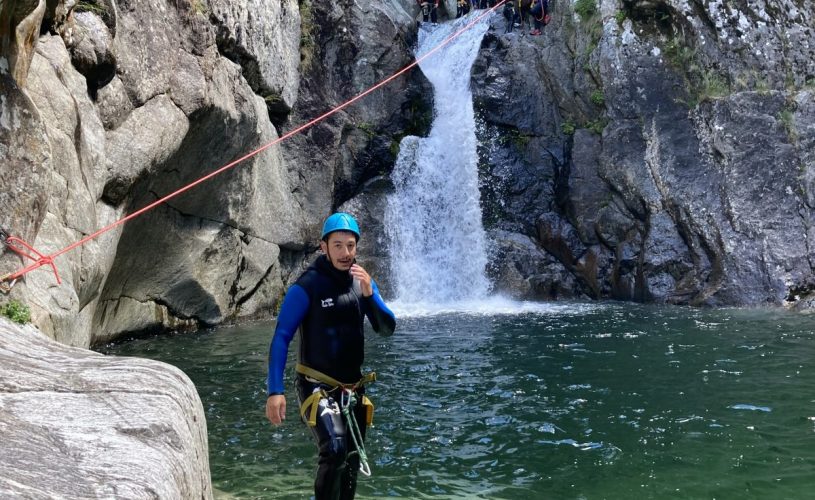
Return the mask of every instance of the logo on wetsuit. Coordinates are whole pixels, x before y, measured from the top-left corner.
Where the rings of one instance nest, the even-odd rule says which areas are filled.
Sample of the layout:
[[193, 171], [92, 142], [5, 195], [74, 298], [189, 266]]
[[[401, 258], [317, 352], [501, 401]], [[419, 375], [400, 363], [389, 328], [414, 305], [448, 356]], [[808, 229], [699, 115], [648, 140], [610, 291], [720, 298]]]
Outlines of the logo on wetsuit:
[[329, 298], [325, 299], [321, 299], [321, 305], [323, 308], [332, 307], [334, 306], [333, 299], [334, 298]]

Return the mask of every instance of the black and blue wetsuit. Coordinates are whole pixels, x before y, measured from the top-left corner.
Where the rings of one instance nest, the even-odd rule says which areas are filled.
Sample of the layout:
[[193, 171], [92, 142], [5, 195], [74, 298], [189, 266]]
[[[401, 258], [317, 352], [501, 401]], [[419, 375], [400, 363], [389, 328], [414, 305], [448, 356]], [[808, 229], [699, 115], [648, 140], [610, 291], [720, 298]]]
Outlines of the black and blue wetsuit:
[[[301, 333], [299, 355], [299, 362], [345, 384], [353, 384], [362, 378], [361, 368], [364, 357], [364, 319], [366, 315], [375, 331], [384, 335], [391, 335], [395, 328], [395, 317], [383, 302], [376, 285], [372, 279], [373, 296], [364, 298], [347, 271], [337, 270], [325, 256], [320, 256], [289, 289], [282, 304], [270, 350], [267, 386], [269, 395], [284, 393], [283, 375], [289, 345], [298, 329]], [[353, 498], [356, 486], [356, 479], [359, 463], [357, 454], [347, 457], [353, 446], [349, 441], [343, 423], [335, 418], [317, 418], [317, 426], [312, 428], [319, 450], [319, 463], [315, 485], [316, 500], [327, 498]], [[298, 373], [295, 383], [300, 404], [322, 384]], [[365, 428], [365, 408], [358, 404], [354, 411], [364, 438]], [[359, 390], [360, 399], [364, 389]]]

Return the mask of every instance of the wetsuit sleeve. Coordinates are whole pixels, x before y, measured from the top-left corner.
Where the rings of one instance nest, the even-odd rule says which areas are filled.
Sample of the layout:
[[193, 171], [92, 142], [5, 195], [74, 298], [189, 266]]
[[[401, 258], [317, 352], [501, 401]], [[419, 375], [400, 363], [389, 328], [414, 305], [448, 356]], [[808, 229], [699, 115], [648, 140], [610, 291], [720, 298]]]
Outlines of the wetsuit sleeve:
[[278, 317], [275, 332], [270, 347], [267, 383], [267, 395], [284, 394], [283, 375], [290, 343], [308, 310], [310, 301], [306, 291], [300, 286], [296, 284], [290, 287], [283, 301]]
[[380, 334], [386, 336], [392, 335], [395, 329], [396, 323], [395, 317], [393, 313], [385, 304], [380, 294], [376, 284], [373, 280], [371, 281], [373, 292], [373, 296], [365, 298], [366, 309], [365, 313], [375, 331]]

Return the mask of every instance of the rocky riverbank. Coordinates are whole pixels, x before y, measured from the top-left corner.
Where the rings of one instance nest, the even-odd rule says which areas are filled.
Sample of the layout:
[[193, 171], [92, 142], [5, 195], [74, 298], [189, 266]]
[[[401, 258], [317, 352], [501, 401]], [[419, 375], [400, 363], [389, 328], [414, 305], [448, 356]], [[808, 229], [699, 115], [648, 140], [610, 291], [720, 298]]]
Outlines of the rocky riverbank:
[[205, 416], [196, 388], [185, 374], [170, 365], [145, 359], [106, 356], [55, 342], [31, 326], [19, 326], [0, 317], [0, 498], [212, 498]]

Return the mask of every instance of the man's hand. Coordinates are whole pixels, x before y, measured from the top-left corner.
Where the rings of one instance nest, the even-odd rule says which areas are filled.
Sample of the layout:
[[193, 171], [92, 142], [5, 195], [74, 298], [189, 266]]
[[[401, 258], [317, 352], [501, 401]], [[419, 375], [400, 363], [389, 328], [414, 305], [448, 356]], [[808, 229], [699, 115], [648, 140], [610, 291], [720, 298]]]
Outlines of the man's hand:
[[373, 292], [370, 275], [360, 266], [357, 264], [353, 264], [350, 269], [350, 273], [353, 277], [359, 281], [362, 293], [364, 297], [368, 297], [372, 296]]
[[286, 406], [285, 395], [272, 395], [268, 397], [266, 404], [266, 415], [272, 424], [276, 425], [280, 425], [285, 418]]

